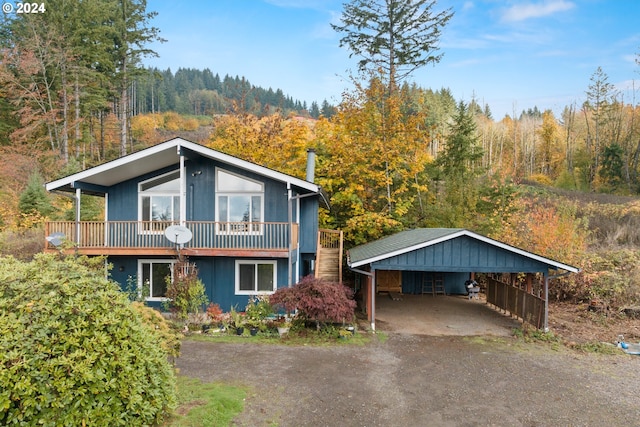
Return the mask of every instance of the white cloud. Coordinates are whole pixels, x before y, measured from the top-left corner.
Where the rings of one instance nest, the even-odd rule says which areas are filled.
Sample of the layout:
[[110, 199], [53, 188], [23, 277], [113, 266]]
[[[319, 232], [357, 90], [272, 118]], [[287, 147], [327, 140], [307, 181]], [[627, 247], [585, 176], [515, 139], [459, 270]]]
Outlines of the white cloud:
[[474, 4], [472, 1], [466, 1], [464, 2], [462, 10], [464, 11], [468, 10], [473, 9], [475, 5]]
[[502, 16], [502, 20], [508, 22], [518, 22], [533, 18], [538, 18], [552, 15], [559, 12], [563, 12], [571, 9], [575, 7], [575, 3], [564, 0], [552, 0], [539, 3], [525, 3], [515, 5], [505, 10]]

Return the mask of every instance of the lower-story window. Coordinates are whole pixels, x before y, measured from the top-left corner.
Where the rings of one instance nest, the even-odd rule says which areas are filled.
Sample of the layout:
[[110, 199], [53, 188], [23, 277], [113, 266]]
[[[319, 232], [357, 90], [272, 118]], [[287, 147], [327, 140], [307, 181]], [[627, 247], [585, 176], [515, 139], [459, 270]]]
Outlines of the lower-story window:
[[172, 280], [173, 270], [173, 264], [176, 262], [172, 260], [138, 260], [138, 266], [139, 288], [146, 300], [153, 301], [161, 301], [166, 299], [167, 285], [167, 280]]
[[237, 295], [271, 294], [276, 290], [277, 266], [277, 261], [251, 260], [237, 260], [235, 268], [235, 290]]

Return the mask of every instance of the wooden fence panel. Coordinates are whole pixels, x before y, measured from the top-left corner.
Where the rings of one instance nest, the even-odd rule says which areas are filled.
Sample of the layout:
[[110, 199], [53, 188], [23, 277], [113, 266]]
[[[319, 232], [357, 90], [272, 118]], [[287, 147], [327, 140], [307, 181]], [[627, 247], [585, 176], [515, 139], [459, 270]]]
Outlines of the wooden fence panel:
[[528, 293], [520, 289], [494, 279], [488, 278], [486, 294], [487, 298], [487, 302], [518, 317], [527, 323], [539, 329], [543, 327], [544, 323], [544, 313], [545, 301], [537, 296]]

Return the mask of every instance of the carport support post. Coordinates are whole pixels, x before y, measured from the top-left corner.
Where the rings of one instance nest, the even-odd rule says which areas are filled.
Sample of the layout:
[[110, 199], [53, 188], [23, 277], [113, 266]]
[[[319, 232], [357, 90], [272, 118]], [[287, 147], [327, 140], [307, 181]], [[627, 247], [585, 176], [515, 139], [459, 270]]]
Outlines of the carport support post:
[[375, 334], [375, 306], [376, 284], [376, 269], [371, 272], [373, 273], [370, 277], [370, 284], [371, 282], [370, 290], [371, 302], [370, 319], [371, 329]]
[[544, 314], [544, 332], [548, 332], [549, 331], [548, 322], [548, 316], [549, 312], [548, 301], [549, 291], [548, 293], [549, 283], [549, 277], [547, 272], [545, 272], [544, 275], [544, 309], [545, 307]]

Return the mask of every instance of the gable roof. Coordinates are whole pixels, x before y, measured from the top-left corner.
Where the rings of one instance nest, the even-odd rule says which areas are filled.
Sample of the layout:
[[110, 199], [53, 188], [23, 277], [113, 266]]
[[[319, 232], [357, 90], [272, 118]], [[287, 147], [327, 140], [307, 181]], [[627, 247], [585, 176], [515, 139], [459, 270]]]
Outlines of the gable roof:
[[100, 188], [105, 188], [138, 176], [173, 165], [179, 162], [179, 156], [181, 152], [184, 154], [190, 151], [211, 159], [247, 170], [281, 182], [287, 183], [310, 192], [319, 192], [319, 187], [315, 184], [238, 158], [180, 138], [175, 138], [92, 168], [49, 182], [45, 186], [48, 191], [56, 190], [71, 192], [77, 188], [76, 183], [80, 182]]
[[580, 273], [580, 269], [524, 250], [498, 241], [465, 229], [455, 228], [422, 228], [403, 231], [363, 245], [357, 246], [349, 250], [347, 262], [350, 268], [355, 268], [431, 246], [460, 237], [465, 236], [545, 264], [554, 269], [561, 269], [575, 273]]

